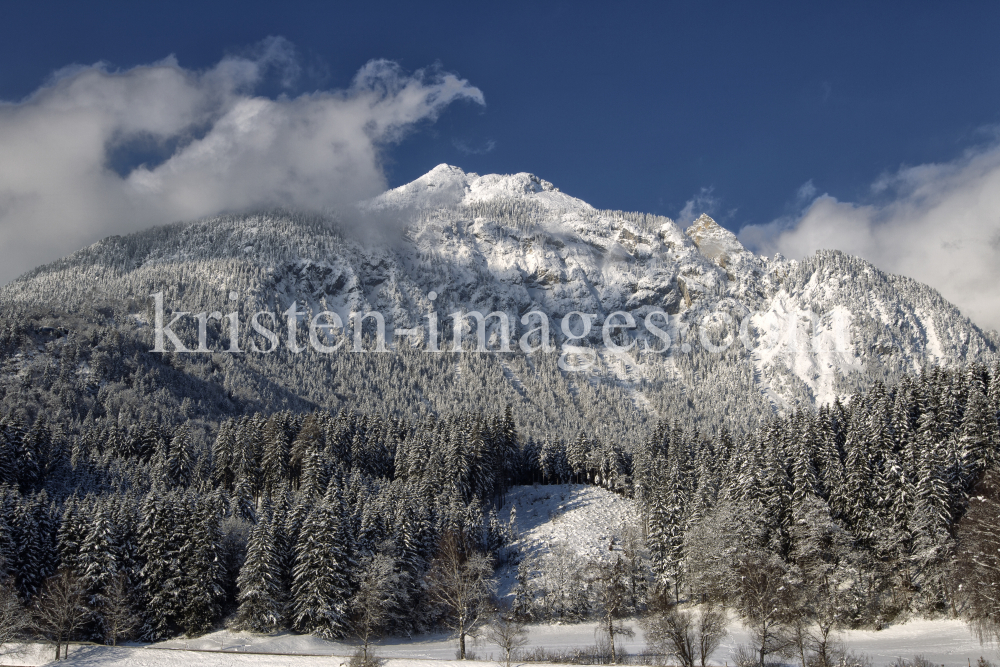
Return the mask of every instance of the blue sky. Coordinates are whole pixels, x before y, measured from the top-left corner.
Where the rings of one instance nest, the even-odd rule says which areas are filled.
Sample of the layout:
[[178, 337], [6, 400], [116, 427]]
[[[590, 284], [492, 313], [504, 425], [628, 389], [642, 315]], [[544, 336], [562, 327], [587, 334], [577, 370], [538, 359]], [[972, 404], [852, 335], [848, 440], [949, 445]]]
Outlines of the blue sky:
[[[800, 251], [819, 241], [809, 225], [816, 202], [849, 206], [825, 224], [850, 227], [842, 216], [868, 211], [863, 235], [828, 239], [899, 272], [919, 263], [872, 249], [871, 235], [897, 233], [906, 226], [873, 229], [914, 203], [913, 168], [964, 170], [970, 159], [994, 154], [1000, 115], [1000, 3], [901, 3], [842, 2], [828, 3], [543, 3], [328, 3], [121, 3], [5, 3], [0, 30], [0, 97], [16, 111], [62, 67], [103, 63], [105, 72], [123, 72], [173, 56], [183, 72], [206, 72], [228, 57], [259, 58], [262, 39], [280, 35], [295, 55], [260, 73], [253, 94], [274, 97], [347, 89], [355, 76], [373, 58], [395, 61], [405, 76], [423, 68], [423, 80], [450, 74], [468, 87], [428, 113], [417, 115], [377, 145], [385, 186], [404, 184], [443, 161], [480, 173], [530, 171], [598, 207], [653, 212], [674, 217], [707, 211], [735, 232], [752, 225], [742, 236], [761, 250]], [[141, 160], [155, 166], [177, 147], [166, 140], [145, 148], [134, 142], [108, 151], [106, 163], [124, 175]], [[917, 275], [941, 288], [952, 300], [961, 286]], [[993, 223], [979, 221], [981, 235], [989, 242]]]

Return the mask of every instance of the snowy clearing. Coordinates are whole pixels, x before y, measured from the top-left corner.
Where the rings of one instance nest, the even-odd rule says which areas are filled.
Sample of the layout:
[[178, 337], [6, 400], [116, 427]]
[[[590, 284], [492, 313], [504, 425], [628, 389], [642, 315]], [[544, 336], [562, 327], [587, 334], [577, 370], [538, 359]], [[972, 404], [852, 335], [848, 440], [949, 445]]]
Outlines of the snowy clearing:
[[[638, 517], [635, 501], [599, 487], [577, 484], [514, 486], [508, 494], [507, 502], [499, 517], [502, 523], [507, 524], [512, 510], [515, 515], [516, 538], [514, 546], [525, 557], [542, 557], [558, 544], [565, 545], [575, 556], [591, 561], [608, 560], [620, 549], [625, 527], [636, 522]], [[499, 572], [500, 580], [499, 593], [502, 598], [510, 595], [515, 582], [516, 565]]]
[[[283, 666], [340, 665], [356, 650], [354, 645], [287, 633], [268, 636], [222, 631], [191, 640], [177, 639], [148, 646], [110, 647], [87, 645], [73, 647], [68, 660], [56, 663], [67, 667], [104, 666], [174, 667], [189, 664], [211, 667], [266, 665]], [[958, 667], [974, 664], [981, 655], [996, 663], [1000, 654], [990, 647], [982, 647], [962, 622], [954, 620], [917, 620], [880, 631], [849, 631], [842, 636], [848, 649], [871, 656], [876, 667], [889, 665], [899, 656], [910, 660], [918, 653], [937, 666]], [[375, 654], [389, 658], [385, 667], [436, 667], [444, 662], [460, 664], [454, 659], [457, 643], [446, 635], [441, 634], [408, 639], [391, 639], [374, 649]], [[537, 625], [530, 628], [530, 648], [540, 647], [559, 651], [594, 644], [594, 622], [572, 625]], [[0, 659], [2, 665], [41, 665], [52, 659], [52, 649], [48, 646], [36, 646], [18, 658]], [[480, 659], [461, 662], [464, 667], [495, 667], [499, 649], [482, 641], [469, 647]], [[716, 665], [731, 664], [731, 651], [738, 643], [746, 641], [746, 634], [737, 622], [730, 626], [731, 635], [713, 658]], [[645, 642], [640, 628], [635, 623], [636, 638], [621, 642], [628, 652], [635, 653], [645, 649]]]
[[521, 486], [512, 488], [500, 518], [505, 524], [509, 519], [510, 511], [515, 510], [517, 538], [516, 546], [524, 556], [536, 556], [544, 554], [556, 543], [564, 543], [578, 556], [591, 560], [597, 559], [608, 560], [609, 556], [621, 543], [625, 526], [636, 523], [638, 516], [635, 501], [600, 487], [576, 484]]

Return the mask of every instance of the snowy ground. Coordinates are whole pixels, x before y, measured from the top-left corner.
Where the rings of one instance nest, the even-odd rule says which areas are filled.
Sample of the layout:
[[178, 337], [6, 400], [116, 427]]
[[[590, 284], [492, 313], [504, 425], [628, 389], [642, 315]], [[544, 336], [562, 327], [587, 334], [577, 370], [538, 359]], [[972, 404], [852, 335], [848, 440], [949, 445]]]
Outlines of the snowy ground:
[[638, 517], [635, 502], [599, 487], [584, 485], [560, 485], [520, 486], [511, 489], [500, 519], [506, 522], [511, 511], [516, 511], [517, 547], [526, 555], [539, 555], [558, 542], [565, 543], [578, 555], [590, 560], [607, 558], [613, 540], [616, 546], [620, 546], [625, 526], [636, 522]]
[[[230, 633], [222, 631], [191, 640], [179, 639], [143, 647], [73, 646], [69, 660], [58, 663], [67, 667], [100, 666], [174, 667], [191, 664], [207, 667], [273, 665], [277, 667], [324, 665], [340, 666], [356, 648], [352, 645], [285, 633], [269, 636]], [[918, 653], [934, 664], [949, 667], [968, 666], [982, 656], [996, 663], [1000, 657], [998, 651], [980, 646], [962, 622], [951, 620], [918, 620], [876, 632], [852, 631], [843, 635], [847, 648], [871, 656], [876, 667], [888, 665], [898, 657], [911, 659]], [[443, 634], [412, 639], [395, 639], [384, 642], [376, 650], [378, 655], [389, 658], [386, 667], [440, 667], [443, 661], [455, 663], [456, 642]], [[540, 625], [531, 627], [529, 646], [558, 650], [593, 645], [595, 623], [574, 625]], [[48, 646], [35, 648], [17, 659], [0, 659], [3, 665], [41, 665], [52, 658], [52, 650]], [[497, 667], [490, 659], [500, 656], [496, 646], [470, 643], [469, 648], [480, 660], [461, 663], [465, 667]], [[717, 665], [732, 663], [730, 652], [736, 644], [746, 641], [746, 636], [739, 624], [732, 624], [730, 636], [714, 658]], [[622, 642], [627, 651], [634, 653], [644, 650], [645, 644], [640, 628], [636, 627], [636, 637]]]
[[[516, 547], [525, 557], [542, 556], [557, 544], [564, 544], [578, 556], [590, 561], [609, 559], [616, 551], [620, 551], [623, 534], [627, 526], [635, 524], [638, 515], [634, 501], [599, 487], [584, 485], [560, 485], [520, 486], [511, 489], [505, 506], [500, 514], [501, 521], [506, 525], [511, 512], [515, 512]], [[500, 596], [508, 595], [513, 587], [513, 569], [500, 573]]]

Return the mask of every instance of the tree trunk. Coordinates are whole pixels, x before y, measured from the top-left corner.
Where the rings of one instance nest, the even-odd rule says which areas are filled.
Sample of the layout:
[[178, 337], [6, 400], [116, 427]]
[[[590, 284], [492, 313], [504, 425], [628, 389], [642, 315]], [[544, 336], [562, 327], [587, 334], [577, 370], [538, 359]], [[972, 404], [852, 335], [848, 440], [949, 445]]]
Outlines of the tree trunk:
[[617, 664], [617, 659], [615, 646], [614, 633], [614, 622], [613, 618], [609, 614], [608, 619], [608, 631], [611, 647], [611, 652], [612, 664]]
[[466, 659], [465, 629], [464, 616], [460, 616], [459, 623], [460, 657], [461, 661]]

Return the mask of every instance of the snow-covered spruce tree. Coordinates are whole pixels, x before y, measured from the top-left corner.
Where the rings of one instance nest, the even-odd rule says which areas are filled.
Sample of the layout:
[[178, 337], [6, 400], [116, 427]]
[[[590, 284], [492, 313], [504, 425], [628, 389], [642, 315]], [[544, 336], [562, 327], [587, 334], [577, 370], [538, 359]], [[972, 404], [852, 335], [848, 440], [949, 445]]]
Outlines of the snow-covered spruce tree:
[[1000, 429], [995, 415], [991, 413], [988, 399], [978, 386], [970, 390], [959, 430], [958, 443], [959, 458], [957, 471], [962, 492], [959, 496], [957, 511], [961, 511], [967, 499], [967, 494], [980, 478], [984, 470], [991, 467], [998, 462], [998, 454], [997, 450], [1000, 445]]
[[296, 630], [329, 638], [337, 638], [345, 635], [349, 627], [349, 614], [348, 603], [351, 593], [349, 571], [349, 555], [344, 548], [341, 507], [335, 484], [331, 484], [327, 494], [311, 511], [303, 524], [295, 549], [296, 556], [291, 593], [291, 621]]
[[264, 494], [269, 497], [274, 497], [283, 491], [283, 487], [288, 483], [290, 462], [290, 445], [287, 433], [281, 420], [275, 415], [268, 420], [262, 435], [263, 458], [261, 464], [263, 471], [263, 480]]
[[281, 625], [283, 618], [281, 587], [281, 575], [279, 557], [275, 542], [274, 519], [269, 507], [265, 506], [251, 535], [245, 561], [240, 571], [237, 582], [239, 607], [233, 624], [235, 628], [255, 632], [271, 632]]
[[221, 544], [220, 521], [220, 503], [217, 494], [201, 496], [188, 501], [189, 514], [184, 521], [186, 532], [182, 549], [183, 573], [182, 608], [177, 621], [188, 636], [195, 636], [209, 632], [221, 613], [223, 567], [220, 549]]
[[82, 513], [80, 500], [74, 495], [64, 501], [61, 519], [57, 534], [57, 547], [61, 566], [71, 571], [78, 576], [82, 575], [83, 570], [80, 564], [81, 547], [87, 532], [86, 520]]
[[107, 636], [109, 628], [105, 615], [105, 611], [109, 604], [109, 595], [111, 588], [119, 573], [119, 548], [116, 530], [105, 501], [99, 501], [94, 509], [92, 518], [80, 548], [79, 567], [81, 574], [80, 581], [86, 594], [95, 625], [94, 632], [96, 638], [101, 639]]
[[167, 483], [170, 488], [185, 488], [191, 483], [194, 464], [191, 441], [187, 426], [179, 428], [170, 443], [166, 461], [166, 469]]
[[52, 573], [58, 556], [50, 505], [45, 489], [20, 500], [15, 511], [15, 518], [12, 532], [16, 546], [13, 569], [19, 591], [24, 598], [29, 599], [37, 593], [45, 579]]
[[19, 446], [19, 442], [15, 441], [15, 430], [8, 425], [6, 415], [0, 421], [0, 485], [5, 485], [14, 486], [17, 482], [17, 458]]
[[173, 494], [162, 496], [155, 492], [149, 492], [143, 502], [141, 512], [142, 517], [138, 531], [138, 553], [142, 564], [140, 574], [142, 593], [141, 607], [145, 610], [143, 624], [139, 632], [145, 639], [157, 639], [167, 636], [172, 628], [172, 623], [181, 612], [181, 598], [183, 587], [183, 567], [181, 550], [183, 535], [175, 506], [177, 499]]

